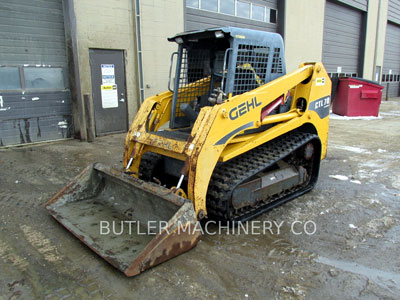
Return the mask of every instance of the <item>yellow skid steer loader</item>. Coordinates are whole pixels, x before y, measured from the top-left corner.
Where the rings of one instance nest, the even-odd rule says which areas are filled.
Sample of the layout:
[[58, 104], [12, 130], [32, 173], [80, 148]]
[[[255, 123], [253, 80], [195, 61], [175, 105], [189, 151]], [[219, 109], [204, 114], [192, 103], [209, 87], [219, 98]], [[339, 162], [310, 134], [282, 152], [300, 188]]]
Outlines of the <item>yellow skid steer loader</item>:
[[128, 276], [134, 276], [149, 268], [191, 249], [199, 240], [202, 231], [197, 228], [200, 219], [209, 218], [231, 222], [245, 221], [310, 191], [316, 184], [321, 160], [326, 156], [327, 146], [331, 83], [322, 63], [304, 63], [296, 70], [286, 75], [283, 42], [280, 34], [229, 27], [181, 33], [168, 40], [178, 44], [178, 51], [172, 54], [168, 91], [147, 98], [141, 106], [126, 136], [124, 154], [123, 169], [117, 170], [98, 164], [90, 165], [45, 205], [52, 216], [99, 255]]

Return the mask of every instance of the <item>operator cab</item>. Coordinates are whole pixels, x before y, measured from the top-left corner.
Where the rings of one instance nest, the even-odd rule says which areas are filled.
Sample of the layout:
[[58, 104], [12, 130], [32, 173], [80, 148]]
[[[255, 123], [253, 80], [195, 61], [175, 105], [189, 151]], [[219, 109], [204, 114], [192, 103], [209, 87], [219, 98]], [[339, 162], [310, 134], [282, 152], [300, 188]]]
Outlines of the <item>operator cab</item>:
[[178, 43], [178, 51], [172, 54], [171, 61], [171, 71], [174, 64], [175, 77], [172, 85], [170, 73], [169, 88], [173, 93], [170, 123], [170, 129], [188, 132], [195, 121], [199, 112], [202, 107], [218, 104], [230, 97], [247, 92], [286, 74], [285, 66], [283, 40], [279, 34], [231, 27], [223, 27], [182, 33], [168, 39], [169, 41]]

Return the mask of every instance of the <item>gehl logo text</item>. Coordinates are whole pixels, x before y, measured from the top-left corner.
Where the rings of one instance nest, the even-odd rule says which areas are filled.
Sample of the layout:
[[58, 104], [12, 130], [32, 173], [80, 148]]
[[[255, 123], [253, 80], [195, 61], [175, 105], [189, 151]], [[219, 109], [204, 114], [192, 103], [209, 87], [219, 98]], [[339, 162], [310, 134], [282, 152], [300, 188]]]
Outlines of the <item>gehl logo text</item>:
[[261, 105], [263, 103], [257, 101], [256, 97], [255, 97], [250, 100], [248, 100], [231, 109], [229, 113], [229, 118], [232, 120], [234, 120], [244, 115], [251, 110]]

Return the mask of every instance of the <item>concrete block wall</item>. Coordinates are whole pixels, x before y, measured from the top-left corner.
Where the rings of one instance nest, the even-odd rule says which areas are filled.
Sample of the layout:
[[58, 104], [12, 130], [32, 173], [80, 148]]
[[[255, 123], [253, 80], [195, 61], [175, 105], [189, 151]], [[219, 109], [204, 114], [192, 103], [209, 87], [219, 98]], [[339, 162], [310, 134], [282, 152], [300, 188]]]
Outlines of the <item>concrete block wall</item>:
[[300, 1], [296, 0], [286, 0], [285, 5], [284, 35], [287, 72], [290, 72], [298, 68], [300, 63], [310, 61], [322, 61], [323, 30], [324, 28], [324, 14], [325, 0], [304, 0]]
[[[364, 61], [364, 74], [363, 74], [365, 78], [375, 80], [375, 67], [380, 66], [383, 70], [384, 53], [386, 33], [387, 20], [388, 12], [388, 0], [381, 0], [377, 1], [369, 1], [368, 17], [367, 24], [367, 39], [369, 33], [371, 36], [369, 44], [366, 43], [366, 52], [368, 52], [368, 49], [374, 49], [373, 55], [372, 57], [372, 52]], [[371, 22], [369, 19], [371, 13]], [[370, 21], [370, 30], [368, 27]], [[370, 64], [372, 60], [374, 63]]]
[[170, 62], [170, 57], [173, 52], [177, 50], [177, 43], [168, 42], [167, 38], [184, 31], [184, 0], [140, 0], [141, 37], [142, 45], [144, 88], [145, 98], [156, 94], [163, 91], [167, 90]]

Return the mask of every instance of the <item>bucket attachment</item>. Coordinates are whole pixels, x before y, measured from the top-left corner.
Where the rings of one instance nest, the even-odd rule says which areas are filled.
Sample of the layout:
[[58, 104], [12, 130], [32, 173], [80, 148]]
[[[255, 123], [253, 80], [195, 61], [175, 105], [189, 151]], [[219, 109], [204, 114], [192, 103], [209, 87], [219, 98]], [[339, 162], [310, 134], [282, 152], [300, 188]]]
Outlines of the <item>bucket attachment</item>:
[[175, 194], [170, 190], [163, 187], [134, 178], [119, 171], [97, 163], [89, 166], [47, 203], [46, 207], [54, 218], [100, 256], [128, 276], [133, 276], [167, 260], [189, 250], [196, 245], [202, 233], [197, 228], [197, 221], [192, 202]]

